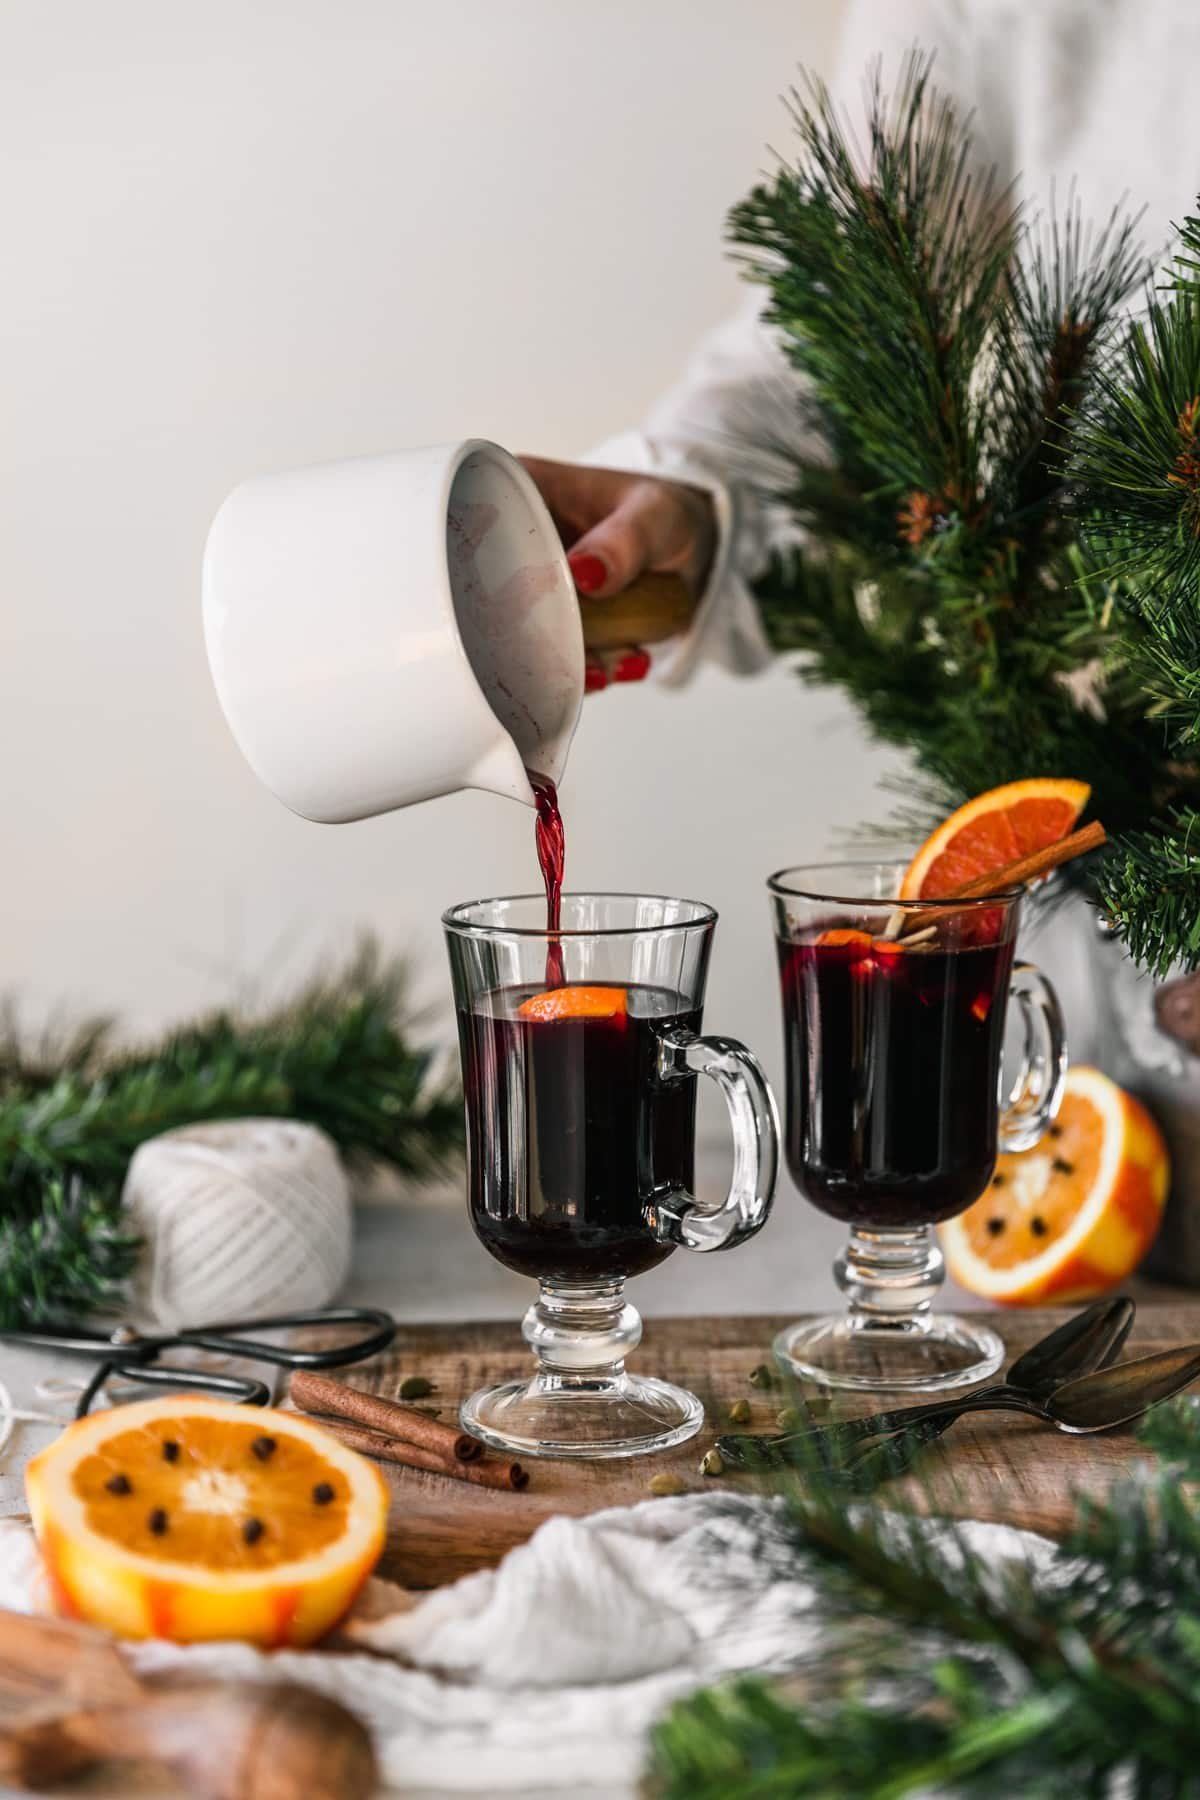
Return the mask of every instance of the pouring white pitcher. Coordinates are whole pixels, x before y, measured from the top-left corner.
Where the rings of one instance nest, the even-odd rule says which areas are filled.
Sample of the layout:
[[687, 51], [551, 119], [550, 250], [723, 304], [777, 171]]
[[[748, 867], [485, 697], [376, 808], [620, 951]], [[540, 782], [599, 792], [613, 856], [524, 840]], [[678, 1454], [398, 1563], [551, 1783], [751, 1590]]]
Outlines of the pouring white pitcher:
[[333, 823], [370, 816], [466, 787], [489, 790], [533, 805], [526, 769], [560, 780], [584, 695], [584, 651], [577, 596], [555, 526], [531, 478], [508, 452], [482, 439], [253, 477], [229, 494], [211, 526], [204, 557], [203, 598], [206, 645], [217, 693], [235, 739], [260, 780], [291, 810], [310, 820]]

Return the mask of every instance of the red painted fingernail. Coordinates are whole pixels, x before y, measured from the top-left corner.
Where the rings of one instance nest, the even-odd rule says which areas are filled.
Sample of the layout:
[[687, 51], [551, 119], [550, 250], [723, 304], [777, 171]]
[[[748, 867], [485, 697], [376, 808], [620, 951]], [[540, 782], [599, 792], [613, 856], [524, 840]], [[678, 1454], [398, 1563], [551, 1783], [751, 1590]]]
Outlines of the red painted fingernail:
[[613, 670], [612, 676], [613, 682], [632, 682], [644, 679], [650, 670], [651, 660], [647, 651], [638, 649], [630, 651], [624, 654]]
[[569, 566], [577, 589], [584, 594], [594, 593], [603, 585], [607, 578], [608, 572], [605, 563], [598, 557], [588, 552], [568, 557]]
[[585, 693], [598, 691], [608, 686], [608, 677], [603, 668], [594, 664], [588, 664], [585, 669]]

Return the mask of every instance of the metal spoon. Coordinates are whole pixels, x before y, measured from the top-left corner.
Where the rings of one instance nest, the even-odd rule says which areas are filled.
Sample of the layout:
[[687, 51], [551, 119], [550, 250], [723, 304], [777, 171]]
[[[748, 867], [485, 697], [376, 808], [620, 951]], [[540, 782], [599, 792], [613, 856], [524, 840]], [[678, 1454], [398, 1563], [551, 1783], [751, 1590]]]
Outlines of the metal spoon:
[[1121, 1296], [1098, 1300], [1041, 1339], [1014, 1361], [1004, 1380], [956, 1399], [893, 1410], [842, 1423], [858, 1438], [884, 1434], [906, 1426], [944, 1418], [946, 1426], [963, 1411], [980, 1403], [997, 1404], [1003, 1395], [1041, 1400], [1068, 1381], [1105, 1367], [1119, 1353], [1133, 1324], [1136, 1308], [1131, 1299]]
[[[1037, 1342], [1014, 1361], [1003, 1381], [952, 1402], [898, 1410], [847, 1423], [860, 1428], [858, 1438], [873, 1440], [849, 1458], [849, 1467], [862, 1467], [880, 1435], [888, 1437], [883, 1449], [890, 1474], [899, 1474], [908, 1467], [917, 1451], [939, 1438], [973, 1404], [986, 1403], [981, 1409], [1015, 1403], [1033, 1400], [1046, 1405], [1067, 1386], [1077, 1387], [1080, 1379], [1107, 1368], [1123, 1347], [1135, 1318], [1136, 1304], [1125, 1296], [1098, 1300]], [[861, 1429], [874, 1424], [874, 1432]]]
[[1044, 1402], [1045, 1412], [1061, 1430], [1076, 1434], [1091, 1434], [1134, 1422], [1152, 1406], [1179, 1393], [1200, 1377], [1200, 1346], [1193, 1345], [1146, 1355], [1072, 1380], [1055, 1390]]
[[[1155, 1353], [1069, 1380], [1041, 1398], [1000, 1387], [967, 1398], [934, 1422], [937, 1434], [952, 1420], [970, 1411], [1007, 1410], [1027, 1413], [1074, 1435], [1096, 1434], [1131, 1424], [1160, 1402], [1179, 1394], [1200, 1377], [1200, 1346], [1193, 1345]], [[908, 1439], [924, 1443], [926, 1426], [907, 1427], [882, 1442], [872, 1441], [852, 1455], [845, 1466], [849, 1469], [864, 1468], [868, 1458], [879, 1452], [881, 1468], [894, 1475], [907, 1466], [911, 1451]]]
[[[911, 1453], [942, 1434], [953, 1420], [979, 1402], [989, 1405], [1009, 1397], [1019, 1401], [1040, 1401], [1062, 1383], [1103, 1367], [1121, 1349], [1134, 1319], [1135, 1304], [1126, 1297], [1109, 1297], [1074, 1315], [1015, 1360], [1005, 1381], [957, 1400], [936, 1402], [823, 1425], [777, 1438], [721, 1437], [717, 1446], [726, 1461], [743, 1466], [797, 1463], [836, 1464], [857, 1448], [861, 1457], [875, 1447], [867, 1441], [906, 1431], [905, 1448]], [[894, 1439], [888, 1448], [898, 1454], [900, 1446]]]

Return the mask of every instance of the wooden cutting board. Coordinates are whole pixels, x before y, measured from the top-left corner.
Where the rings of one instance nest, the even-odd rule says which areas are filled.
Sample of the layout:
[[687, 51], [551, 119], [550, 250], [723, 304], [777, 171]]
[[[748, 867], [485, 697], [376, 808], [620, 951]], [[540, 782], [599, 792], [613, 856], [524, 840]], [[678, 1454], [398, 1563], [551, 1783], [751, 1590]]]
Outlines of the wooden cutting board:
[[[533, 1461], [529, 1488], [522, 1494], [482, 1489], [420, 1471], [382, 1465], [393, 1494], [388, 1543], [380, 1573], [411, 1587], [434, 1587], [497, 1561], [554, 1513], [578, 1515], [648, 1499], [651, 1475], [666, 1469], [678, 1473], [691, 1491], [752, 1490], [755, 1478], [735, 1473], [712, 1480], [699, 1474], [699, 1461], [718, 1430], [726, 1429], [730, 1403], [742, 1397], [753, 1402], [751, 1429], [774, 1430], [774, 1414], [787, 1395], [758, 1393], [746, 1380], [752, 1367], [770, 1359], [770, 1342], [787, 1319], [760, 1316], [649, 1321], [635, 1366], [692, 1388], [703, 1400], [709, 1420], [696, 1440], [663, 1455], [597, 1463]], [[1087, 1438], [1071, 1437], [1018, 1415], [983, 1414], [961, 1420], [923, 1459], [919, 1484], [898, 1484], [918, 1504], [932, 1504], [946, 1514], [1007, 1522], [1055, 1535], [1065, 1530], [1073, 1517], [1072, 1493], [1101, 1494], [1139, 1455], [1136, 1439], [1128, 1431]], [[485, 1383], [511, 1378], [530, 1366], [516, 1322], [403, 1327], [388, 1354], [346, 1374], [352, 1384], [393, 1398], [404, 1375], [422, 1374], [435, 1384], [432, 1400], [449, 1420], [463, 1397]], [[1200, 1341], [1200, 1301], [1140, 1308], [1126, 1356]], [[1014, 1355], [1068, 1316], [1065, 1311], [1037, 1311], [991, 1318]], [[865, 1402], [846, 1411], [872, 1410]]]

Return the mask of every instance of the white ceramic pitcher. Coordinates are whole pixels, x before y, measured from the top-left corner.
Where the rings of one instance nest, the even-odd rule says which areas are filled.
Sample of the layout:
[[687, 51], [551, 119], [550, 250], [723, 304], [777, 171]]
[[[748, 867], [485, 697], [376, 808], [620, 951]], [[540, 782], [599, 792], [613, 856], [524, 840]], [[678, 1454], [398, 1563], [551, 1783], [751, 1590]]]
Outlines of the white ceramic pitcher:
[[218, 696], [235, 739], [258, 776], [291, 810], [315, 822], [343, 822], [384, 812], [462, 788], [482, 788], [533, 805], [526, 769], [560, 780], [584, 692], [584, 651], [578, 601], [556, 529], [537, 489], [518, 461], [494, 443], [466, 441], [255, 477], [231, 492], [213, 521], [204, 557], [203, 598], [207, 650]]

